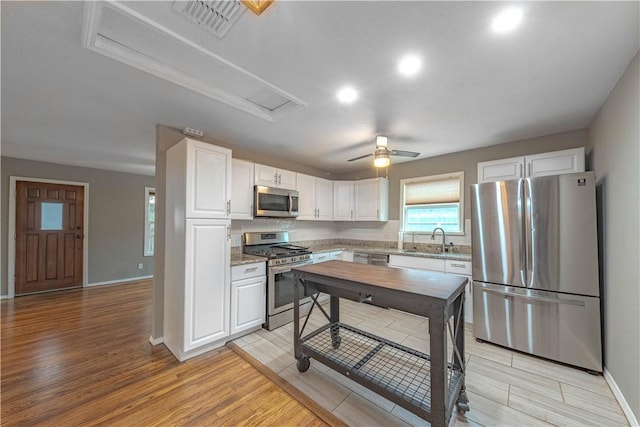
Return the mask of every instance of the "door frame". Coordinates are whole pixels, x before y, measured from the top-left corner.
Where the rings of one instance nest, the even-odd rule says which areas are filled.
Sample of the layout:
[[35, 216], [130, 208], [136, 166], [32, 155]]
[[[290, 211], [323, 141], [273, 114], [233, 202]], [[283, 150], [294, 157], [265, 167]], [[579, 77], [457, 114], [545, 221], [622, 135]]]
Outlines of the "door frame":
[[[83, 261], [82, 288], [86, 287], [88, 283], [88, 243], [89, 203], [89, 183], [72, 181], [37, 178], [14, 176], [10, 176], [9, 207], [9, 220], [7, 237], [8, 243], [7, 278], [8, 288], [8, 293], [7, 298], [11, 299], [15, 297], [15, 276], [16, 224], [16, 196], [17, 198], [16, 185], [16, 181], [25, 181], [69, 185], [80, 186], [84, 188], [83, 240]], [[10, 236], [14, 236], [13, 240]]]

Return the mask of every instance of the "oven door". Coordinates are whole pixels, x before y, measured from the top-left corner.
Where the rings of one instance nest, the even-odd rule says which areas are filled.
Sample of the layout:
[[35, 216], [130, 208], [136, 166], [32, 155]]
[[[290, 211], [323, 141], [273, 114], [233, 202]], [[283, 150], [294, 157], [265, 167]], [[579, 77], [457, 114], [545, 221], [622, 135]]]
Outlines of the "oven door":
[[[304, 262], [291, 264], [280, 266], [269, 267], [269, 274], [267, 286], [268, 290], [268, 314], [271, 316], [288, 310], [293, 309], [293, 304], [295, 280], [291, 269], [303, 265], [312, 264], [313, 261], [306, 261]], [[310, 301], [311, 297], [306, 297], [300, 300], [300, 305]]]

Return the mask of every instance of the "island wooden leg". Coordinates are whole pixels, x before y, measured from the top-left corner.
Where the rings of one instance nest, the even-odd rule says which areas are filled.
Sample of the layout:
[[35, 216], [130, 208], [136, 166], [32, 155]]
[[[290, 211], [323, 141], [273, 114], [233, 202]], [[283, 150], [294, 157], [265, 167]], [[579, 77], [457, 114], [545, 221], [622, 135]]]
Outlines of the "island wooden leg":
[[296, 359], [299, 359], [301, 355], [300, 348], [300, 321], [299, 316], [300, 312], [299, 305], [300, 296], [300, 292], [303, 286], [303, 280], [296, 277], [294, 285], [293, 305], [294, 315], [294, 355]]
[[448, 390], [447, 381], [447, 342], [446, 323], [444, 319], [444, 313], [439, 313], [435, 316], [429, 318], [430, 348], [430, 356], [431, 404], [431, 426], [446, 426], [448, 418], [447, 413]]

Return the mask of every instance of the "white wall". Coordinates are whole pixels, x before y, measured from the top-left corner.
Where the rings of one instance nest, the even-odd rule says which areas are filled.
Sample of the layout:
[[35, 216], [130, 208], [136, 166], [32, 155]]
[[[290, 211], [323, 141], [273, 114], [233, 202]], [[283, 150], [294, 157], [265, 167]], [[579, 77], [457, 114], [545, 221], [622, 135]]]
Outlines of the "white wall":
[[636, 55], [598, 112], [589, 129], [589, 140], [591, 151], [591, 166], [596, 174], [599, 206], [601, 258], [600, 262], [604, 304], [604, 321], [605, 367], [610, 373], [636, 418], [640, 418], [640, 238], [640, 80], [640, 58]]

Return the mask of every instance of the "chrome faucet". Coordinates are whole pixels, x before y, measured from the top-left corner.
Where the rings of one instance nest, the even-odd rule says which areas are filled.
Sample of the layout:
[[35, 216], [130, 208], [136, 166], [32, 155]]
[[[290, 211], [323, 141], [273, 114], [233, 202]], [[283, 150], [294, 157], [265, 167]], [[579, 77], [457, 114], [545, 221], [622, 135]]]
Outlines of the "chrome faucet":
[[434, 240], [436, 231], [439, 230], [442, 232], [442, 236], [441, 253], [443, 253], [445, 252], [445, 248], [446, 234], [443, 228], [439, 227], [436, 227], [433, 231], [431, 236], [431, 240]]

